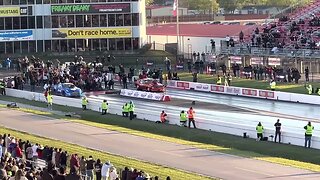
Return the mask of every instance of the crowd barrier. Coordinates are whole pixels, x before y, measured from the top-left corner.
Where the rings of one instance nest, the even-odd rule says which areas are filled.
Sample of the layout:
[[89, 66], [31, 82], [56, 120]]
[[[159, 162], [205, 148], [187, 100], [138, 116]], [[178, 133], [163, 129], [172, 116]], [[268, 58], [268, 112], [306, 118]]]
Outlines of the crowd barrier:
[[292, 93], [283, 92], [257, 89], [245, 88], [240, 87], [226, 86], [211, 84], [199, 83], [193, 82], [181, 81], [169, 80], [167, 83], [167, 88], [172, 88], [186, 90], [192, 90], [205, 92], [218, 93], [222, 94], [242, 96], [256, 98], [274, 100], [286, 101], [291, 102], [311, 104], [320, 105], [320, 96], [316, 95], [312, 95]]
[[[197, 128], [206, 130], [211, 131], [226, 133], [239, 136], [243, 136], [244, 132], [250, 138], [256, 138], [256, 132], [255, 127], [258, 122], [251, 122], [251, 124], [235, 123], [216, 120], [211, 117], [207, 117], [206, 115], [202, 115], [198, 114], [196, 117], [196, 124]], [[135, 109], [136, 109], [137, 118], [144, 120], [153, 121], [158, 121], [160, 116], [160, 110], [151, 110], [153, 109], [148, 107], [142, 106], [145, 104], [138, 104]], [[17, 97], [26, 99], [30, 100], [39, 101], [45, 102], [46, 101], [42, 93], [31, 92], [12, 89], [6, 89], [7, 96]], [[302, 130], [298, 132], [291, 132], [283, 131], [282, 134], [282, 142], [300, 146], [304, 146], [304, 131]], [[74, 98], [70, 98], [58, 96], [53, 96], [53, 103], [56, 104], [66, 106], [81, 108], [81, 99]], [[168, 109], [167, 110], [165, 106], [164, 109], [168, 115], [169, 124], [180, 125], [179, 114], [181, 110], [177, 108], [173, 109]], [[109, 108], [108, 113], [118, 115], [122, 115], [122, 110], [123, 102], [115, 102], [109, 103]], [[88, 97], [89, 103], [87, 108], [98, 112], [102, 111], [100, 110], [102, 99], [96, 99], [93, 97]], [[267, 124], [263, 124], [265, 129], [264, 136], [271, 137], [269, 136], [274, 135], [274, 127], [272, 123]], [[320, 137], [316, 134], [312, 138], [312, 147], [315, 148], [320, 149]], [[236, 93], [239, 92], [241, 93], [241, 91], [236, 91]], [[270, 137], [269, 140], [273, 140]]]

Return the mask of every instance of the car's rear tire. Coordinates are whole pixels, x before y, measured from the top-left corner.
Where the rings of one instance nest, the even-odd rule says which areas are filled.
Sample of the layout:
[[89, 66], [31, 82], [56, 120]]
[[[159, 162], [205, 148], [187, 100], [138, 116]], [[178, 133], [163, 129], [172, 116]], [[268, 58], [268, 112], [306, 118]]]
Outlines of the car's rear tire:
[[64, 98], [66, 95], [64, 91], [61, 93]]

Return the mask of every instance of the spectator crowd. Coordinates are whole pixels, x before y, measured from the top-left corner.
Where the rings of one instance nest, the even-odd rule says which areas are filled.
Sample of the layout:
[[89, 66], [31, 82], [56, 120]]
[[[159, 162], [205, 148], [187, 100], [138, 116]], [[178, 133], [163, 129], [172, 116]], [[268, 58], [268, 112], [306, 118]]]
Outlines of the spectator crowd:
[[[39, 144], [26, 141], [13, 137], [9, 134], [0, 135], [0, 153], [1, 157], [0, 168], [0, 180], [102, 180], [155, 180], [160, 179], [156, 176], [152, 178], [148, 173], [131, 168], [125, 167], [122, 171], [118, 171], [109, 161], [103, 162], [99, 159], [94, 159], [93, 155], [86, 158], [83, 156], [81, 157], [77, 154], [68, 154], [68, 152], [60, 148], [52, 147], [48, 145], [43, 146]], [[169, 175], [166, 180], [170, 180]], [[68, 173], [66, 169], [70, 169]]]

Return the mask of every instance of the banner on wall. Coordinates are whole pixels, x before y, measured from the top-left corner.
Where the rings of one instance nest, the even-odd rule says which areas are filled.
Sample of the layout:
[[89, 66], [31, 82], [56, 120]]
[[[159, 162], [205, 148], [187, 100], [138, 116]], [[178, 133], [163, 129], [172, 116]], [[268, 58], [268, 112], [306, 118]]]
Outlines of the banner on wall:
[[230, 60], [233, 65], [234, 63], [237, 64], [242, 64], [242, 57], [238, 56], [230, 56]]
[[80, 39], [99, 38], [128, 38], [132, 37], [132, 29], [130, 28], [103, 28], [99, 29], [66, 29], [52, 30], [52, 38], [57, 38], [62, 39], [60, 38], [73, 39]]
[[31, 15], [32, 15], [32, 7], [28, 8], [29, 7], [0, 7], [0, 17], [16, 16]]
[[60, 5], [51, 5], [51, 14], [74, 14], [93, 13], [126, 13], [131, 12], [131, 7], [130, 3], [109, 3], [107, 4], [80, 4]]
[[33, 40], [33, 31], [31, 30], [21, 30], [17, 31], [0, 31], [0, 41], [12, 41], [29, 40]]
[[263, 65], [263, 57], [253, 57], [249, 60], [251, 60], [251, 64], [254, 65]]
[[270, 58], [272, 57], [268, 58], [268, 65], [275, 66], [280, 66], [281, 64], [281, 59], [279, 58]]

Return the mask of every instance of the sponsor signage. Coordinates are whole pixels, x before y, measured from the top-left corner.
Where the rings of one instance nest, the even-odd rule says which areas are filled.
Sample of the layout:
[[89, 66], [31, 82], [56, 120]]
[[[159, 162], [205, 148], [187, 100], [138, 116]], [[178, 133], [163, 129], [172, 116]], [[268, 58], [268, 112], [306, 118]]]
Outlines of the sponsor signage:
[[120, 93], [120, 95], [125, 96], [137, 98], [147, 99], [151, 100], [162, 101], [164, 94], [162, 93], [155, 93], [140, 91], [130, 90], [122, 89]]
[[17, 31], [0, 31], [0, 41], [12, 41], [29, 40], [33, 40], [33, 31], [31, 30], [21, 30]]
[[211, 90], [212, 92], [216, 92], [223, 93], [224, 91], [224, 86], [212, 85], [211, 86]]
[[0, 7], [0, 17], [18, 16], [28, 15], [32, 15], [32, 7], [4, 7]]
[[209, 86], [210, 88], [209, 84], [204, 84], [196, 83], [194, 89], [198, 91], [204, 91], [209, 92], [210, 90]]
[[190, 89], [190, 85], [189, 82], [179, 82], [178, 80], [177, 84], [177, 88], [186, 89]]
[[71, 39], [79, 39], [98, 38], [128, 38], [132, 37], [132, 29], [130, 28], [102, 28], [98, 29], [94, 28], [96, 29], [64, 29], [52, 30], [52, 38], [57, 38], [62, 39], [60, 38]]
[[242, 57], [238, 56], [230, 56], [230, 60], [233, 65], [234, 63], [237, 64], [242, 64]]
[[254, 65], [263, 65], [263, 57], [253, 57], [249, 60], [251, 60], [251, 64]]
[[240, 88], [232, 87], [226, 87], [226, 93], [231, 94], [237, 95], [241, 94], [241, 89]]
[[168, 80], [167, 83], [167, 87], [171, 87], [175, 88], [176, 86], [176, 81], [174, 81]]
[[104, 4], [106, 3], [102, 4], [79, 4], [59, 5], [51, 5], [51, 14], [74, 14], [93, 13], [126, 13], [131, 12], [131, 7], [130, 3], [110, 3]]
[[242, 89], [242, 95], [247, 96], [257, 96], [258, 92], [257, 94], [257, 90], [251, 89]]
[[259, 93], [259, 97], [269, 98], [270, 99], [274, 99], [275, 97], [275, 93], [271, 91], [266, 91], [260, 90]]
[[280, 66], [281, 64], [281, 59], [279, 58], [268, 58], [268, 65], [275, 66]]

